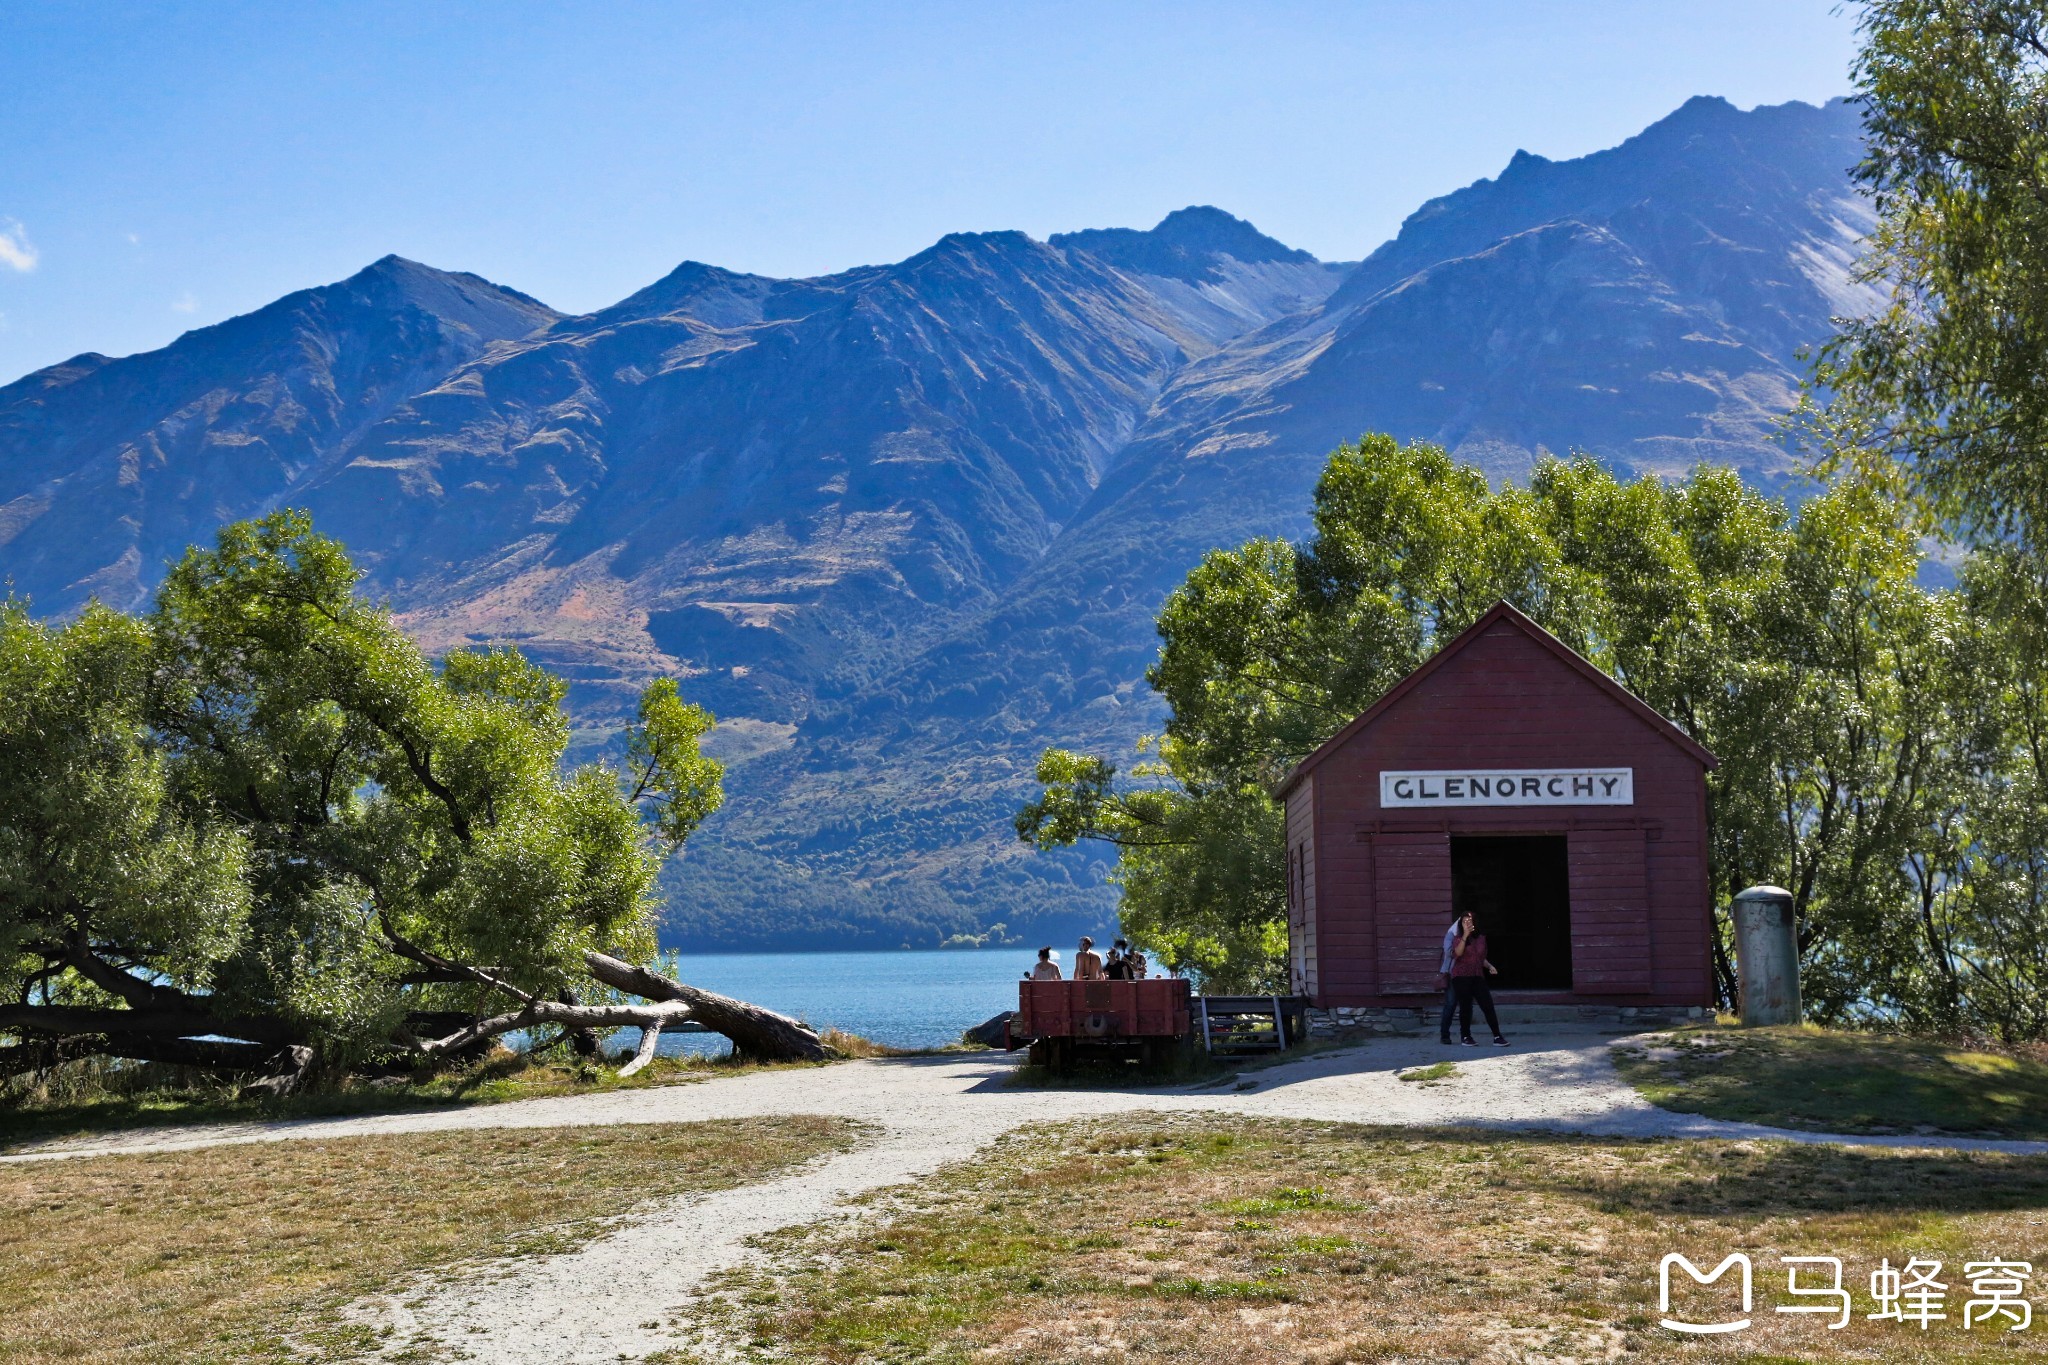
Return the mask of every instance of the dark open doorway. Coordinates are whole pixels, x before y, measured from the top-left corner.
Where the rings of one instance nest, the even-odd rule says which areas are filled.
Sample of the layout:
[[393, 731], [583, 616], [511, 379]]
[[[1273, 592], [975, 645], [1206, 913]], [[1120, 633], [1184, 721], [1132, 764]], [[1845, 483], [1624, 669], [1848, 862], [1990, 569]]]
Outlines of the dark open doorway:
[[1453, 909], [1459, 916], [1471, 911], [1488, 940], [1488, 957], [1499, 970], [1490, 983], [1495, 989], [1570, 990], [1572, 983], [1570, 907], [1566, 837], [1560, 836], [1452, 837], [1451, 842]]

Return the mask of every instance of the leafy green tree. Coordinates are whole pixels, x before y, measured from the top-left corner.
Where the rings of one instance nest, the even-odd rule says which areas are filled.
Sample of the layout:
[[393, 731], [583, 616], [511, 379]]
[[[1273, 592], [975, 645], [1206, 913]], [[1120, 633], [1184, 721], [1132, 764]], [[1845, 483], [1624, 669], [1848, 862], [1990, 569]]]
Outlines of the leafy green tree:
[[1853, 71], [1861, 91], [1868, 151], [1856, 174], [1874, 197], [1880, 221], [1860, 269], [1863, 278], [1891, 290], [1888, 304], [1873, 316], [1845, 321], [1820, 358], [1815, 377], [1839, 424], [1856, 427], [1867, 439], [1857, 446], [1898, 462], [1941, 518], [1982, 541], [2013, 537], [2039, 561], [2048, 553], [2048, 318], [2048, 13], [2026, 0], [1867, 0], [1861, 24], [1862, 46]]
[[2048, 612], [2048, 387], [2048, 11], [2008, 0], [1868, 0], [1855, 74], [1862, 91], [1868, 153], [1856, 173], [1875, 198], [1880, 220], [1859, 273], [1890, 296], [1873, 316], [1838, 320], [1839, 334], [1823, 349], [1799, 416], [1824, 471], [1878, 499], [1914, 498], [1932, 528], [1975, 545], [1956, 594], [1921, 595], [1900, 581], [1916, 562], [1897, 527], [1887, 547], [1870, 539], [1878, 517], [1819, 519], [1803, 539], [1833, 566], [1849, 556], [1870, 570], [1846, 593], [1836, 572], [1801, 575], [1799, 619], [1814, 647], [1786, 715], [1798, 722], [1779, 742], [1780, 785], [1811, 817], [1782, 823], [1796, 891], [1810, 887], [1830, 912], [1808, 919], [1810, 974], [1822, 1011], [1922, 1028], [2033, 1039], [2048, 1031], [2043, 850], [2048, 844], [2039, 705]]
[[1950, 618], [1937, 623], [1938, 655], [1946, 666], [1940, 701], [1948, 713], [1922, 804], [1921, 826], [1903, 861], [1905, 905], [1889, 919], [1893, 931], [1868, 966], [1877, 1017], [1933, 1032], [1991, 1035], [2013, 1043], [2048, 1036], [2048, 669], [2048, 611], [2043, 610], [2036, 567], [2010, 549], [1981, 553], [1966, 564]]
[[511, 649], [456, 651], [435, 664], [355, 587], [358, 574], [339, 545], [314, 533], [303, 513], [286, 512], [223, 529], [215, 549], [191, 551], [168, 575], [150, 615], [139, 620], [94, 608], [66, 627], [33, 621], [18, 602], [0, 615], [0, 668], [12, 683], [0, 708], [0, 945], [11, 999], [0, 1026], [22, 1040], [4, 1066], [92, 1052], [248, 1068], [259, 1051], [289, 1077], [320, 1055], [336, 1065], [393, 1048], [440, 1056], [507, 1028], [660, 1025], [713, 1001], [684, 1002], [675, 983], [651, 986], [663, 1003], [578, 1005], [575, 992], [652, 955], [656, 867], [721, 801], [721, 769], [697, 747], [714, 720], [660, 679], [643, 696], [623, 775], [599, 764], [565, 769], [564, 684]]
[[[165, 756], [153, 745], [146, 717], [153, 643], [140, 622], [94, 606], [65, 628], [35, 622], [18, 601], [0, 607], [0, 849], [0, 976], [9, 1004], [0, 1005], [0, 1029], [18, 1033], [51, 1025], [41, 1043], [0, 1053], [0, 1069], [96, 1052], [177, 1062], [254, 1061], [295, 1036], [289, 1021], [231, 993], [218, 996], [223, 968], [247, 938], [253, 907], [246, 876], [252, 853], [242, 834], [179, 802]], [[194, 1040], [226, 1033], [244, 1041], [238, 1051]]]
[[[2035, 898], [2038, 771], [2026, 761], [2041, 690], [2048, 625], [2019, 581], [2016, 554], [1973, 561], [1962, 593], [1928, 591], [1917, 582], [1921, 544], [1897, 482], [1870, 460], [1792, 512], [1724, 470], [1700, 469], [1684, 482], [1620, 481], [1592, 460], [1542, 461], [1526, 487], [1494, 487], [1435, 447], [1371, 437], [1336, 452], [1317, 487], [1312, 536], [1298, 546], [1265, 540], [1210, 554], [1161, 610], [1161, 657], [1149, 677], [1171, 708], [1157, 757], [1121, 777], [1106, 759], [1053, 750], [1040, 763], [1041, 797], [1018, 815], [1019, 835], [1046, 847], [1097, 837], [1118, 846], [1125, 928], [1168, 961], [1224, 986], [1284, 981], [1285, 840], [1273, 792], [1292, 766], [1498, 599], [1510, 599], [1720, 756], [1709, 782], [1712, 876], [1722, 906], [1744, 885], [1772, 880], [1793, 890], [1815, 1016], [2025, 1031], [2011, 1005], [2048, 979], [2008, 946], [2039, 944], [2048, 916]], [[1735, 985], [1723, 929], [1716, 969], [1730, 999]]]
[[1119, 788], [1116, 767], [1106, 759], [1055, 749], [1043, 753], [1036, 771], [1045, 793], [1017, 816], [1019, 836], [1041, 848], [1061, 847], [1087, 837], [1107, 841], [1120, 851], [1112, 881], [1120, 888], [1122, 929], [1168, 968], [1193, 972], [1216, 990], [1265, 993], [1285, 990], [1286, 917], [1282, 812], [1263, 785], [1220, 782], [1194, 769], [1174, 740], [1158, 741], [1160, 755], [1135, 765]]

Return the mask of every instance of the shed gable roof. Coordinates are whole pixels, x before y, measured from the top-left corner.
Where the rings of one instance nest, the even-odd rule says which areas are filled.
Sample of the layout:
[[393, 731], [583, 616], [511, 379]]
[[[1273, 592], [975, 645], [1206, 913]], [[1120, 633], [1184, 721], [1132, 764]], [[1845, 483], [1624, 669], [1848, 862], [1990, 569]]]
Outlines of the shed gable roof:
[[1505, 621], [1606, 693], [1688, 757], [1709, 771], [1718, 766], [1718, 759], [1668, 719], [1512, 605], [1502, 600], [1390, 689], [1362, 713], [1300, 762], [1280, 785], [1282, 797], [1323, 760], [1365, 730], [1436, 671], [1488, 632], [1491, 627]]

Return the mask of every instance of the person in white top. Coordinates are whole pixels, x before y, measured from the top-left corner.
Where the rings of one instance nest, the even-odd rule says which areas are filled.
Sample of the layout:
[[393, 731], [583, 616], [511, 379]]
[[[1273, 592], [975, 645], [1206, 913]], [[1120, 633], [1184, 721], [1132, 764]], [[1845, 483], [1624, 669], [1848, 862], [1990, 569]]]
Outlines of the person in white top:
[[1460, 934], [1463, 917], [1454, 920], [1444, 933], [1440, 961], [1439, 984], [1444, 990], [1440, 1016], [1440, 1042], [1447, 1045], [1451, 1043], [1450, 1026], [1456, 1007], [1456, 995], [1451, 983], [1451, 972], [1453, 968], [1456, 944]]
[[1026, 980], [1041, 981], [1057, 981], [1062, 979], [1061, 971], [1058, 965], [1058, 953], [1052, 947], [1044, 947], [1039, 952], [1039, 961], [1025, 974]]

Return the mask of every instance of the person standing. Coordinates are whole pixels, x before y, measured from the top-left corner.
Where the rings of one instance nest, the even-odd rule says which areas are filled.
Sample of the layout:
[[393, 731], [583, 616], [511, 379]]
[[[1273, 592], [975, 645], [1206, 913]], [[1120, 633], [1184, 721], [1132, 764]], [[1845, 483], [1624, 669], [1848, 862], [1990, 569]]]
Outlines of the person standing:
[[1456, 953], [1456, 945], [1464, 918], [1458, 916], [1447, 928], [1442, 938], [1439, 974], [1439, 985], [1443, 991], [1439, 1025], [1440, 1042], [1445, 1045], [1451, 1044], [1450, 1028], [1457, 1000], [1452, 974]]
[[1101, 957], [1093, 951], [1092, 937], [1084, 936], [1080, 939], [1073, 970], [1073, 979], [1077, 981], [1098, 980], [1104, 979], [1104, 971]]
[[1474, 1002], [1481, 1006], [1495, 1045], [1507, 1046], [1508, 1042], [1500, 1031], [1496, 1011], [1485, 977], [1498, 972], [1486, 957], [1487, 948], [1485, 934], [1478, 932], [1475, 916], [1468, 912], [1460, 919], [1454, 954], [1451, 978], [1457, 996], [1461, 1041], [1464, 1045], [1476, 1045], [1471, 1033], [1471, 1021]]
[[1058, 981], [1062, 979], [1056, 950], [1048, 946], [1039, 950], [1038, 963], [1024, 975], [1028, 981]]
[[1131, 980], [1129, 946], [1126, 940], [1116, 939], [1107, 957], [1104, 969], [1106, 978], [1113, 980]]

